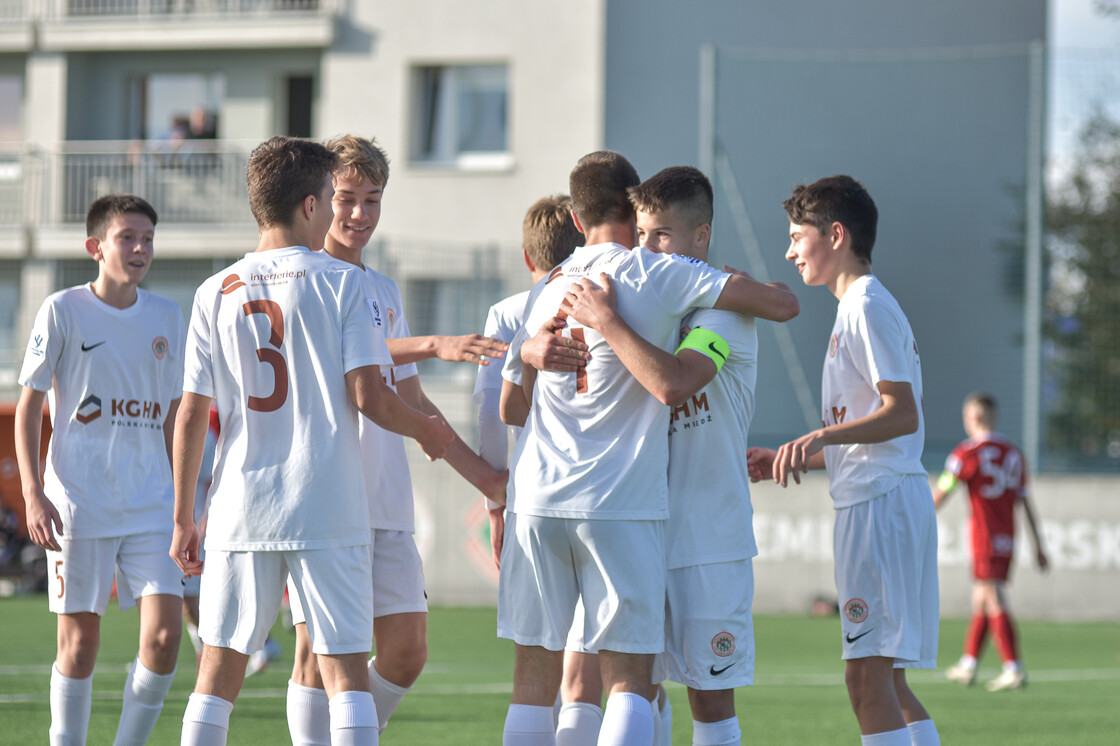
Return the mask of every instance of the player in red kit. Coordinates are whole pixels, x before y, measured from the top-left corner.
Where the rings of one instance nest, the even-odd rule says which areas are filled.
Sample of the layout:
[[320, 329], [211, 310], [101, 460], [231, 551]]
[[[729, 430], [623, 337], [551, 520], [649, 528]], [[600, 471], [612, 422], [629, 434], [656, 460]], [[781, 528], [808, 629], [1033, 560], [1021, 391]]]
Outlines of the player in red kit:
[[973, 614], [966, 636], [962, 658], [947, 671], [947, 678], [967, 686], [975, 681], [978, 657], [990, 629], [1004, 664], [1001, 674], [986, 685], [989, 691], [1024, 688], [1027, 676], [1020, 662], [1015, 632], [1008, 607], [1005, 589], [1014, 553], [1015, 526], [1014, 513], [1017, 504], [1022, 504], [1033, 540], [1039, 569], [1046, 571], [1049, 561], [1041, 544], [1037, 520], [1029, 498], [1028, 481], [1024, 458], [1019, 448], [994, 430], [996, 421], [996, 401], [989, 393], [973, 393], [966, 398], [962, 413], [964, 428], [969, 438], [957, 446], [950, 455], [933, 495], [935, 507], [940, 508], [959, 481], [968, 485], [971, 516], [970, 522], [974, 563]]

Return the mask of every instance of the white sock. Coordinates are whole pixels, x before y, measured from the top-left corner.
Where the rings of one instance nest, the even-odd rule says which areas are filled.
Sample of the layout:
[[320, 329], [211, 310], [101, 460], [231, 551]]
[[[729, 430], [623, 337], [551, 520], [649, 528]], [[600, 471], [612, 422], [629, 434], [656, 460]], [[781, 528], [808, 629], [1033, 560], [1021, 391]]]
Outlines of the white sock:
[[655, 696], [650, 702], [652, 720], [654, 727], [654, 735], [652, 743], [653, 746], [659, 746], [662, 742], [662, 724], [660, 714], [659, 701], [659, 696]]
[[940, 746], [939, 734], [932, 719], [925, 719], [908, 724], [907, 728], [909, 733], [911, 746]]
[[325, 690], [302, 686], [290, 680], [288, 684], [286, 707], [288, 727], [293, 746], [330, 746], [330, 719], [328, 699]]
[[1021, 665], [1019, 661], [1015, 660], [1010, 660], [1012, 661], [1007, 661], [1002, 664], [1002, 671], [1008, 671], [1016, 672], [1021, 669]]
[[216, 696], [191, 693], [184, 713], [181, 746], [225, 746], [227, 739], [230, 715], [233, 708], [233, 703]]
[[897, 729], [898, 730], [865, 735], [861, 735], [861, 744], [864, 746], [911, 746], [910, 734], [907, 728]]
[[563, 704], [562, 697], [562, 693], [558, 690], [556, 699], [553, 706], [553, 713], [554, 729], [559, 727], [559, 717]]
[[733, 717], [719, 722], [706, 723], [693, 720], [693, 746], [732, 746], [740, 743], [741, 733], [738, 718]]
[[597, 740], [603, 718], [603, 712], [601, 708], [591, 703], [574, 702], [563, 705], [560, 710], [555, 737], [556, 746], [582, 746], [593, 743]]
[[608, 698], [598, 741], [599, 746], [647, 746], [653, 743], [654, 732], [653, 711], [649, 700], [639, 694], [627, 692], [617, 692]]
[[49, 697], [50, 701], [51, 723], [49, 733], [50, 743], [66, 746], [70, 744], [85, 744], [90, 716], [92, 699], [92, 675], [83, 679], [72, 678], [62, 675], [56, 666], [52, 666]]
[[122, 709], [114, 746], [144, 745], [147, 741], [161, 712], [165, 699], [174, 679], [175, 671], [167, 674], [158, 674], [145, 667], [137, 657], [134, 661], [124, 685]]
[[510, 704], [503, 730], [503, 746], [554, 746], [556, 738], [551, 707], [519, 704]]
[[203, 644], [199, 635], [198, 628], [196, 625], [187, 622], [184, 627], [193, 646], [197, 654], [201, 656]]
[[377, 713], [372, 695], [367, 691], [341, 691], [329, 700], [330, 726], [330, 743], [334, 746], [377, 746], [379, 737]]
[[977, 666], [978, 661], [975, 657], [966, 654], [961, 657], [958, 664], [962, 667], [969, 670], [974, 670]]
[[664, 705], [659, 712], [661, 740], [659, 746], [671, 746], [673, 714], [673, 709], [670, 700], [666, 697]]
[[375, 657], [369, 660], [368, 665], [369, 687], [374, 699], [377, 711], [379, 730], [384, 731], [390, 718], [411, 687], [401, 687], [383, 678], [375, 668]]

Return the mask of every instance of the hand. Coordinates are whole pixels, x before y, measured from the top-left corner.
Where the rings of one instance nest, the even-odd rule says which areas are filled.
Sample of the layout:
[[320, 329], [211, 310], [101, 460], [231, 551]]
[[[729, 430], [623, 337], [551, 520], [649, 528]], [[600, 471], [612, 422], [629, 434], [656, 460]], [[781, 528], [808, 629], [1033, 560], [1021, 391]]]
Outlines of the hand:
[[1048, 571], [1049, 565], [1049, 561], [1045, 552], [1040, 547], [1037, 551], [1037, 563], [1040, 570], [1044, 573]]
[[185, 576], [198, 575], [202, 573], [204, 563], [199, 558], [199, 537], [197, 528], [192, 521], [184, 525], [175, 522], [169, 555], [182, 570]]
[[792, 476], [795, 483], [800, 484], [800, 474], [808, 472], [810, 457], [822, 450], [825, 444], [823, 430], [817, 430], [803, 436], [780, 447], [774, 460], [772, 468], [774, 481], [780, 483], [783, 487], [787, 486], [788, 478]]
[[26, 520], [29, 536], [34, 543], [46, 549], [61, 551], [61, 547], [56, 538], [56, 534], [61, 537], [63, 533], [63, 525], [58, 510], [46, 496], [41, 487], [25, 495], [26, 515]]
[[561, 310], [583, 325], [601, 332], [603, 327], [616, 319], [617, 296], [608, 275], [600, 273], [601, 288], [586, 278], [581, 278], [579, 283], [572, 284], [561, 305]]
[[500, 557], [504, 539], [504, 529], [505, 523], [504, 508], [488, 509], [490, 526], [490, 536], [493, 558], [496, 568], [500, 569]]
[[521, 358], [523, 362], [539, 370], [566, 372], [572, 372], [584, 367], [590, 357], [587, 345], [577, 340], [562, 336], [561, 332], [567, 324], [563, 318], [555, 317], [545, 323], [535, 335], [524, 342], [521, 348]]
[[752, 482], [758, 482], [764, 479], [771, 479], [773, 476], [773, 465], [777, 452], [772, 449], [753, 447], [746, 451], [749, 477]]
[[428, 417], [429, 423], [428, 434], [416, 440], [429, 461], [434, 461], [444, 456], [448, 448], [455, 439], [455, 431], [441, 418], [433, 415]]
[[469, 362], [484, 365], [489, 365], [489, 358], [502, 358], [509, 345], [500, 340], [475, 334], [458, 336], [447, 336], [437, 337], [435, 345], [436, 356], [442, 360], [453, 362]]
[[752, 275], [745, 271], [736, 269], [724, 264], [722, 270], [726, 273], [741, 276], [750, 279], [754, 279]]

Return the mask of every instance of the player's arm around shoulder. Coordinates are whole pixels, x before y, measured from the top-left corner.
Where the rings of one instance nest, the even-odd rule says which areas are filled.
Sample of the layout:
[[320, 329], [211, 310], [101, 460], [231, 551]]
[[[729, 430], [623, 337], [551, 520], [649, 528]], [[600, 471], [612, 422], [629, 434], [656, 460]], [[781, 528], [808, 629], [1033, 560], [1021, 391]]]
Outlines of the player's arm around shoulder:
[[791, 320], [800, 314], [799, 301], [790, 288], [783, 283], [777, 282], [764, 283], [757, 280], [747, 273], [725, 265], [722, 269], [730, 275], [714, 307], [719, 310], [733, 311], [763, 319], [781, 322]]
[[61, 550], [55, 534], [62, 535], [64, 529], [58, 510], [47, 497], [42, 486], [40, 470], [40, 447], [42, 432], [42, 415], [46, 392], [37, 390], [25, 385], [22, 389], [15, 411], [15, 443], [23, 496], [26, 508], [26, 520], [29, 536], [36, 545], [57, 551]]

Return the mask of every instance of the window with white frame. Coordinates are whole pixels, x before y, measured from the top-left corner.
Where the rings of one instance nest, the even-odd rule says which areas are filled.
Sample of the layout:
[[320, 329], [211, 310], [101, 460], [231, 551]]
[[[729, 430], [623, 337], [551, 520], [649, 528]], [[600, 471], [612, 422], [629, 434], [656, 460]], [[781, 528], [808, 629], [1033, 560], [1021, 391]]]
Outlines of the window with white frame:
[[411, 154], [413, 161], [471, 169], [507, 168], [513, 163], [509, 148], [508, 67], [504, 64], [419, 66], [413, 69], [414, 111]]

